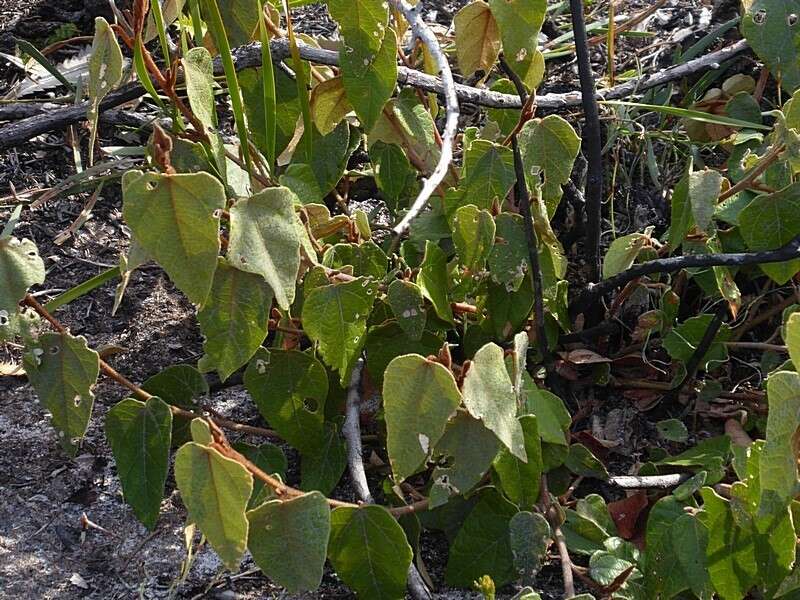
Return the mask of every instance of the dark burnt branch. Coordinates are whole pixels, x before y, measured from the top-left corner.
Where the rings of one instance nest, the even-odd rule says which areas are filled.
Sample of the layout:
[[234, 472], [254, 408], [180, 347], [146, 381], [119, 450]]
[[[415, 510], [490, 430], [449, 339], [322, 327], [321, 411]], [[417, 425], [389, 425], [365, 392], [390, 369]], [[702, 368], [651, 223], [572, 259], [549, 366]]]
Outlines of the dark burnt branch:
[[596, 284], [589, 284], [577, 299], [570, 305], [570, 313], [573, 317], [585, 311], [603, 296], [637, 278], [656, 273], [668, 273], [687, 268], [722, 266], [737, 267], [750, 265], [775, 263], [800, 258], [800, 234], [782, 247], [774, 250], [740, 253], [691, 255], [658, 259], [635, 265], [629, 269]]
[[[61, 129], [86, 119], [88, 103], [58, 108], [51, 102], [25, 106], [9, 105], [0, 108], [0, 120], [8, 120], [12, 122], [0, 128], [0, 149], [9, 148], [49, 131]], [[715, 52], [648, 76], [633, 79], [619, 86], [598, 92], [598, 98], [607, 100], [623, 98], [710, 69], [719, 69], [723, 63], [745, 52], [748, 48], [746, 41], [742, 40]], [[518, 95], [504, 94], [456, 83], [456, 92], [459, 102], [495, 108], [522, 108]], [[400, 65], [398, 69], [398, 83], [440, 94], [445, 90], [441, 79]], [[580, 92], [558, 93], [538, 95], [535, 102], [539, 108], [553, 110], [579, 106], [582, 101]], [[136, 99], [147, 93], [139, 83], [132, 83], [105, 97], [100, 106], [101, 112]], [[261, 66], [261, 44], [254, 43], [235, 49], [233, 53], [237, 70]], [[298, 42], [301, 58], [318, 64], [338, 66], [338, 53], [314, 47]], [[271, 41], [272, 56], [275, 61], [281, 61], [289, 56], [288, 42], [283, 38]], [[221, 62], [215, 61], [215, 73], [222, 74]]]
[[603, 167], [601, 133], [598, 105], [583, 12], [583, 0], [570, 0], [571, 14], [578, 66], [585, 123], [583, 131], [583, 152], [588, 164], [585, 199], [586, 231], [586, 248], [591, 282], [597, 282], [600, 277], [600, 237], [603, 184]]

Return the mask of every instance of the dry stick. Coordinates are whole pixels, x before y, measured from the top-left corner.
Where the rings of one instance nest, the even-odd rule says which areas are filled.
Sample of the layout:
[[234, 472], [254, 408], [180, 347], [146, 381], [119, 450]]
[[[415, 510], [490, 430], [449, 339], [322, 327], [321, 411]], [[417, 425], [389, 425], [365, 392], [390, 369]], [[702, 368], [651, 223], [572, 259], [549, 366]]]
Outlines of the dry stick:
[[429, 200], [446, 176], [453, 158], [453, 144], [458, 129], [459, 111], [459, 103], [452, 74], [448, 60], [431, 28], [425, 23], [420, 13], [424, 3], [420, 2], [413, 7], [404, 0], [392, 0], [393, 6], [404, 15], [410, 26], [413, 36], [427, 48], [439, 71], [444, 89], [446, 116], [440, 158], [432, 174], [424, 182], [423, 186], [408, 212], [398, 224], [393, 228], [394, 238], [392, 246], [396, 248], [400, 238], [408, 229], [412, 220], [425, 208]]
[[[3, 109], [10, 114], [24, 110], [27, 117], [0, 128], [0, 149], [8, 148], [24, 142], [38, 135], [85, 120], [89, 103], [71, 106], [50, 111], [51, 104], [44, 104], [36, 108], [16, 109], [0, 108], [0, 120], [4, 120]], [[719, 69], [723, 63], [745, 52], [749, 48], [746, 41], [742, 40], [719, 50], [652, 75], [633, 79], [621, 85], [597, 92], [599, 98], [608, 100], [621, 98], [659, 86], [710, 69]], [[459, 84], [455, 84], [455, 90], [459, 101], [492, 108], [506, 108], [517, 109], [522, 107], [518, 95], [506, 94]], [[440, 94], [444, 94], [444, 85], [439, 78], [401, 66], [398, 70], [397, 82], [401, 84]], [[578, 91], [558, 94], [546, 94], [536, 97], [536, 104], [541, 108], [554, 110], [580, 106], [582, 96]], [[145, 89], [138, 83], [131, 83], [104, 98], [100, 105], [100, 112], [134, 100], [145, 94]], [[298, 42], [301, 58], [322, 65], [339, 66], [338, 52], [317, 48]], [[261, 44], [254, 43], [233, 50], [237, 70], [261, 66]], [[270, 42], [273, 60], [280, 61], [289, 56], [288, 42], [284, 40], [274, 40]], [[215, 63], [215, 74], [223, 74], [222, 63], [218, 59]]]
[[570, 314], [574, 316], [583, 312], [602, 296], [636, 278], [655, 273], [674, 272], [685, 268], [723, 266], [740, 266], [775, 263], [800, 258], [800, 234], [782, 247], [774, 250], [739, 253], [694, 255], [672, 257], [653, 260], [638, 264], [610, 278], [595, 284], [589, 284], [581, 294], [570, 306]]
[[570, 557], [564, 536], [561, 530], [559, 522], [551, 506], [551, 497], [547, 481], [547, 474], [542, 474], [540, 481], [540, 494], [542, 510], [551, 527], [553, 538], [555, 540], [559, 553], [561, 564], [565, 599], [572, 598], [575, 594], [575, 589], [573, 575], [573, 564]]
[[[362, 502], [369, 504], [375, 503], [369, 487], [363, 462], [360, 423], [360, 407], [361, 401], [359, 390], [364, 364], [363, 358], [359, 358], [357, 363], [352, 372], [347, 394], [346, 405], [346, 419], [341, 431], [347, 443], [347, 460], [349, 473], [356, 493]], [[412, 596], [416, 600], [430, 600], [432, 597], [416, 567], [412, 562], [409, 566], [407, 581], [407, 585]]]
[[588, 169], [585, 196], [585, 207], [588, 258], [590, 282], [597, 282], [600, 277], [600, 237], [603, 184], [603, 169], [601, 131], [598, 106], [584, 19], [583, 0], [570, 0], [572, 24], [575, 42], [585, 122], [583, 133], [583, 151], [588, 164]]
[[682, 473], [678, 474], [671, 474], [652, 476], [616, 476], [609, 478], [608, 483], [627, 490], [644, 489], [668, 489], [679, 485], [691, 477], [691, 474]]
[[749, 188], [761, 174], [765, 172], [779, 157], [785, 148], [783, 145], [776, 145], [766, 154], [762, 158], [756, 166], [740, 181], [719, 196], [718, 202], [721, 202], [744, 190]]
[[[538, 252], [538, 237], [534, 228], [530, 204], [530, 197], [518, 142], [517, 135], [513, 134], [511, 140], [516, 178], [515, 187], [516, 198], [524, 220], [524, 226], [528, 249], [534, 295], [534, 308], [536, 335], [542, 357], [547, 361], [549, 356], [544, 320], [543, 286], [541, 269]], [[521, 104], [525, 105], [527, 101], [527, 93], [521, 80], [505, 60], [501, 59], [500, 65], [514, 85], [519, 95]]]

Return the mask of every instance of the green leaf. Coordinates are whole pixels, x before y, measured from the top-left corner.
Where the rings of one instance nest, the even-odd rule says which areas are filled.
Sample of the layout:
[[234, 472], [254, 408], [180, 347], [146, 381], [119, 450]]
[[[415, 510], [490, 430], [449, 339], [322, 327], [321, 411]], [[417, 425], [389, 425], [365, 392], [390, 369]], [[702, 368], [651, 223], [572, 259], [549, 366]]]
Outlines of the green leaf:
[[368, 316], [372, 310], [375, 294], [375, 284], [365, 278], [359, 278], [349, 282], [321, 286], [312, 290], [305, 299], [302, 314], [304, 330], [311, 340], [319, 344], [320, 353], [327, 364], [339, 372], [341, 385], [346, 385], [351, 370], [364, 342]]
[[606, 551], [598, 551], [591, 556], [589, 562], [589, 573], [591, 578], [602, 586], [610, 586], [620, 575], [634, 565], [630, 562], [620, 558]]
[[[534, 119], [527, 122], [519, 133], [520, 149], [528, 183], [532, 189], [542, 184], [542, 197], [547, 208], [548, 217], [552, 218], [563, 193], [561, 186], [569, 180], [574, 162], [579, 152], [581, 139], [567, 121], [556, 115], [550, 115], [542, 119]], [[541, 171], [535, 178], [533, 174], [536, 166]]]
[[202, 305], [210, 293], [220, 248], [219, 233], [219, 215], [225, 205], [225, 192], [219, 181], [207, 173], [198, 173], [170, 175], [132, 170], [125, 173], [122, 180], [124, 218], [143, 249], [161, 265], [178, 288], [195, 304]]
[[703, 231], [708, 232], [722, 187], [723, 178], [720, 171], [706, 169], [689, 174], [688, 192], [695, 224]]
[[336, 269], [340, 269], [345, 266], [349, 265], [353, 267], [352, 272], [353, 276], [365, 276], [380, 279], [384, 278], [387, 272], [388, 258], [381, 248], [371, 241], [367, 241], [360, 244], [336, 244], [327, 249], [323, 257], [322, 265]]
[[426, 241], [424, 258], [417, 279], [417, 283], [425, 297], [430, 300], [438, 316], [445, 321], [452, 322], [453, 318], [452, 309], [448, 297], [448, 271], [447, 258], [443, 250], [434, 242]]
[[220, 379], [224, 381], [252, 357], [267, 336], [272, 297], [272, 291], [260, 276], [237, 269], [229, 265], [225, 259], [220, 257], [209, 298], [197, 316], [200, 327], [205, 339], [203, 346], [211, 365], [219, 373]]
[[488, 574], [499, 588], [515, 578], [514, 558], [509, 539], [509, 525], [517, 510], [515, 506], [506, 500], [494, 488], [487, 488], [481, 492], [480, 499], [468, 516], [451, 546], [445, 576], [448, 585], [460, 587], [470, 587], [473, 581]]
[[232, 570], [237, 570], [242, 555], [247, 547], [248, 523], [245, 512], [253, 487], [252, 475], [241, 464], [222, 455], [217, 450], [190, 441], [176, 452], [174, 471], [175, 479], [191, 521], [196, 523], [227, 567]]
[[547, 6], [546, 0], [490, 0], [490, 7], [500, 29], [504, 56], [512, 69], [522, 80], [530, 90], [538, 86], [544, 72], [544, 58], [538, 49], [538, 39], [545, 17]]
[[153, 397], [145, 403], [129, 398], [118, 403], [106, 414], [105, 431], [113, 452], [125, 500], [132, 508], [137, 517], [150, 531], [154, 528], [158, 517], [169, 465], [169, 451], [171, 443], [172, 414], [168, 405], [159, 398]]
[[[714, 315], [705, 314], [690, 318], [671, 330], [664, 339], [663, 345], [673, 360], [679, 360], [685, 363], [690, 359], [711, 323]], [[730, 337], [730, 328], [723, 323], [700, 364], [701, 369], [708, 370], [711, 363], [721, 363], [727, 361], [728, 355], [725, 343]]]
[[468, 77], [479, 70], [488, 73], [495, 63], [501, 48], [500, 34], [496, 21], [488, 4], [482, 0], [475, 0], [458, 11], [453, 19], [455, 30], [456, 49], [459, 67], [463, 76]]
[[463, 403], [472, 416], [483, 421], [484, 425], [495, 433], [498, 439], [510, 450], [511, 454], [523, 461], [527, 461], [524, 432], [516, 416], [517, 411], [516, 398], [511, 380], [505, 367], [503, 351], [497, 344], [490, 343], [482, 347], [475, 355], [463, 383]]
[[660, 437], [665, 440], [681, 443], [686, 442], [688, 435], [688, 431], [684, 423], [677, 419], [666, 419], [656, 423], [656, 429]]
[[602, 479], [607, 479], [609, 475], [605, 467], [599, 459], [586, 447], [579, 443], [575, 443], [569, 446], [569, 453], [564, 463], [571, 471], [577, 475], [587, 477], [592, 477]]
[[[250, 128], [250, 135], [257, 148], [268, 157], [271, 146], [268, 140], [269, 133], [266, 119], [267, 107], [264, 97], [264, 73], [262, 69], [249, 68], [241, 71], [238, 74], [248, 124]], [[275, 112], [275, 156], [279, 155], [293, 138], [298, 119], [301, 113], [296, 82], [281, 70], [275, 69], [274, 74], [276, 103]]]
[[292, 499], [270, 501], [247, 513], [249, 524], [248, 547], [256, 564], [269, 578], [292, 594], [316, 590], [321, 583], [331, 527], [331, 512], [323, 495], [318, 492], [312, 492]]
[[415, 283], [395, 279], [389, 286], [387, 292], [387, 301], [400, 326], [410, 339], [419, 340], [422, 336], [427, 318], [422, 291]]
[[331, 515], [331, 536], [328, 551], [330, 561], [339, 576], [361, 598], [372, 600], [399, 600], [404, 598], [407, 572], [412, 559], [412, 552], [402, 528], [384, 506], [365, 505], [358, 508], [341, 507], [334, 510]]
[[520, 215], [504, 212], [496, 217], [496, 237], [494, 245], [489, 255], [488, 264], [492, 279], [505, 287], [509, 292], [518, 290], [529, 269], [529, 258], [527, 248], [527, 240], [523, 226], [523, 220]]
[[[189, 365], [173, 365], [146, 380], [141, 386], [144, 390], [171, 405], [190, 410], [194, 410], [198, 407], [194, 399], [207, 396], [209, 392], [209, 386], [204, 376], [195, 368]], [[173, 415], [171, 439], [173, 445], [178, 445], [190, 440], [189, 429], [191, 419], [183, 416]]]
[[760, 484], [762, 492], [762, 504], [766, 504], [765, 495], [770, 495], [783, 506], [788, 505], [791, 499], [797, 495], [798, 483], [797, 460], [795, 446], [796, 431], [800, 423], [800, 374], [788, 371], [780, 371], [770, 374], [767, 383], [767, 394], [769, 405], [766, 432], [766, 441], [760, 460]]
[[[770, 70], [788, 93], [795, 91], [800, 85], [800, 54], [798, 50], [798, 41], [797, 16], [800, 12], [800, 3], [796, 0], [754, 0], [745, 4], [747, 9], [742, 18], [741, 30], [747, 41], [759, 58], [764, 61]], [[795, 16], [792, 22], [790, 15]]]
[[324, 407], [328, 392], [328, 376], [322, 364], [312, 355], [295, 350], [265, 349], [261, 348], [254, 356], [245, 372], [244, 383], [262, 415], [284, 440], [302, 453], [314, 453], [319, 451], [324, 437]]
[[237, 47], [245, 45], [254, 40], [258, 29], [258, 3], [254, 0], [227, 0], [218, 3], [219, 10], [227, 39], [232, 47]]
[[678, 182], [673, 190], [670, 205], [671, 219], [670, 223], [668, 243], [671, 249], [674, 250], [680, 246], [689, 230], [694, 224], [694, 220], [692, 210], [692, 205], [689, 196], [689, 180], [691, 169], [691, 162], [686, 173], [682, 179]]
[[459, 258], [459, 262], [473, 273], [482, 270], [494, 243], [495, 233], [495, 223], [490, 213], [485, 210], [480, 210], [475, 206], [470, 204], [457, 209], [450, 223], [453, 234], [453, 239]]
[[[740, 230], [748, 249], [752, 251], [777, 249], [790, 241], [800, 233], [800, 183], [796, 183], [776, 192], [758, 196], [740, 212]], [[800, 258], [785, 262], [760, 265], [761, 269], [779, 285], [783, 285], [796, 273], [800, 270]]]
[[756, 584], [758, 571], [751, 531], [738, 527], [728, 501], [717, 495], [713, 489], [706, 487], [701, 491], [704, 501], [703, 514], [708, 533], [708, 543], [706, 552], [709, 574], [713, 585], [722, 600], [738, 600], [745, 597], [750, 589]]
[[377, 51], [365, 48], [357, 42], [353, 44], [350, 37], [346, 35], [340, 46], [340, 62], [343, 84], [349, 100], [365, 131], [371, 130], [379, 119], [386, 103], [392, 97], [397, 81], [397, 65], [396, 61], [397, 43], [394, 30], [386, 27], [381, 46]]
[[411, 196], [416, 180], [416, 172], [412, 167], [401, 147], [395, 144], [378, 141], [368, 150], [373, 165], [376, 184], [390, 207], [396, 209], [403, 197]]
[[[233, 448], [240, 453], [266, 473], [276, 475], [282, 480], [285, 480], [286, 472], [288, 465], [287, 459], [280, 447], [266, 441], [257, 447], [243, 442], [233, 443]], [[260, 480], [254, 478], [253, 489], [248, 504], [248, 508], [254, 508], [260, 505], [265, 501], [274, 498], [273, 489]]]
[[496, 436], [479, 421], [460, 409], [446, 426], [444, 433], [433, 451], [434, 457], [441, 457], [440, 462], [433, 471], [432, 478], [433, 484], [445, 487], [453, 495], [465, 494], [475, 486], [489, 469], [498, 450], [499, 446]]
[[523, 431], [527, 463], [511, 454], [507, 448], [503, 448], [494, 461], [494, 469], [497, 474], [503, 492], [508, 499], [524, 510], [533, 508], [539, 496], [542, 468], [541, 444], [536, 417], [532, 415], [526, 415], [518, 418]]
[[[360, 137], [351, 131], [349, 124], [344, 120], [329, 134], [322, 136], [315, 131], [310, 132], [314, 149], [310, 163], [298, 150], [293, 157], [295, 161], [290, 164], [280, 179], [281, 184], [289, 188], [295, 193], [302, 204], [321, 203], [341, 179], [346, 169], [348, 160], [360, 141]], [[304, 133], [304, 139], [310, 134]]]
[[338, 483], [347, 465], [346, 446], [335, 423], [325, 422], [321, 442], [317, 451], [309, 454], [301, 455], [301, 480], [300, 489], [307, 491], [317, 490], [324, 494], [329, 494]]
[[18, 304], [25, 296], [30, 286], [45, 282], [45, 267], [35, 243], [28, 239], [19, 239], [12, 237], [0, 238], [0, 311], [5, 312], [7, 316], [16, 313]]
[[115, 34], [106, 20], [102, 17], [95, 17], [95, 32], [92, 44], [91, 57], [89, 61], [89, 79], [87, 87], [87, 91], [89, 98], [89, 108], [86, 115], [90, 125], [89, 154], [89, 165], [93, 165], [93, 156], [96, 137], [100, 103], [106, 95], [119, 85], [123, 72], [123, 56]]
[[288, 188], [279, 187], [267, 189], [249, 198], [239, 200], [230, 208], [230, 239], [228, 251], [228, 259], [231, 265], [244, 271], [262, 276], [271, 288], [280, 307], [286, 311], [294, 300], [295, 286], [300, 264], [300, 243], [295, 223], [294, 205], [296, 198]]
[[191, 48], [181, 61], [184, 71], [187, 93], [192, 111], [202, 124], [206, 127], [206, 132], [218, 125], [213, 87], [214, 80], [213, 75], [213, 60], [209, 51], [205, 48]]
[[428, 360], [421, 355], [410, 354], [396, 358], [390, 362], [384, 375], [383, 398], [387, 432], [387, 451], [395, 479], [398, 483], [414, 473], [423, 463], [444, 432], [446, 423], [460, 403], [461, 396], [452, 373], [440, 363]]
[[648, 245], [650, 238], [648, 235], [640, 233], [633, 233], [615, 239], [611, 244], [603, 260], [603, 278], [607, 279], [630, 268], [637, 258], [641, 250]]
[[523, 384], [527, 399], [525, 407], [525, 413], [536, 415], [539, 433], [543, 442], [565, 446], [568, 444], [566, 434], [572, 422], [572, 418], [563, 401], [556, 395], [546, 390], [538, 388], [531, 377], [526, 372], [523, 376]]
[[486, 298], [487, 322], [491, 325], [495, 338], [500, 341], [507, 340], [513, 333], [521, 330], [531, 314], [534, 302], [534, 297], [531, 277], [526, 277], [517, 291], [508, 291], [506, 287], [492, 282], [488, 282], [488, 293]]
[[525, 583], [532, 583], [535, 575], [539, 570], [546, 556], [546, 551], [550, 541], [551, 530], [547, 521], [541, 514], [523, 511], [514, 515], [509, 524], [509, 537], [510, 545], [514, 559], [514, 565], [524, 584]]
[[78, 445], [87, 428], [95, 396], [91, 390], [99, 375], [99, 355], [88, 347], [85, 337], [74, 337], [66, 333], [43, 333], [28, 349], [23, 358], [24, 369], [42, 404], [52, 414], [52, 424], [58, 430], [61, 447], [71, 456], [77, 452]]
[[390, 362], [396, 357], [407, 354], [420, 354], [424, 356], [435, 354], [442, 348], [444, 340], [429, 331], [424, 332], [419, 341], [407, 336], [397, 323], [390, 321], [384, 324], [370, 328], [364, 348], [366, 355], [366, 366], [373, 383], [378, 387], [382, 387], [385, 371]]
[[466, 205], [472, 204], [481, 209], [490, 209], [495, 201], [501, 204], [516, 180], [513, 159], [513, 154], [510, 148], [479, 139], [472, 142], [465, 152], [461, 187], [464, 193], [461, 202]]

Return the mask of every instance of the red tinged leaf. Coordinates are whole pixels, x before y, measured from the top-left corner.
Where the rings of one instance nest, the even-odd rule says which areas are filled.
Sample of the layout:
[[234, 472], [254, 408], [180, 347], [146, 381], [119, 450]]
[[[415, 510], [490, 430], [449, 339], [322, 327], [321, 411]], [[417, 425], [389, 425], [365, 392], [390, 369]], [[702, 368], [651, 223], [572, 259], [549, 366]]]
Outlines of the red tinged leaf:
[[608, 509], [610, 514], [616, 525], [621, 537], [627, 540], [631, 540], [636, 535], [638, 518], [641, 513], [648, 505], [647, 494], [643, 491], [639, 491], [634, 494], [623, 499], [608, 504]]

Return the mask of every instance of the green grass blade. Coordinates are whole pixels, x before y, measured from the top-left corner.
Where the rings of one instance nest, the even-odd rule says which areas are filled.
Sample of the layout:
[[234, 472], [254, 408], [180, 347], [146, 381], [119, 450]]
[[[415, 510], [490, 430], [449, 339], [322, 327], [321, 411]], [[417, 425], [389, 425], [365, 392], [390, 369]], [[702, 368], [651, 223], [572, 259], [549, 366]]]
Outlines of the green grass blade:
[[170, 59], [169, 46], [167, 40], [163, 17], [159, 0], [151, 0], [151, 10], [158, 35], [164, 60], [166, 65], [170, 64]]
[[23, 52], [27, 53], [52, 75], [72, 92], [75, 93], [75, 86], [66, 79], [50, 60], [45, 57], [34, 45], [20, 38], [14, 38], [17, 44]]
[[203, 45], [203, 23], [200, 11], [200, 0], [190, 0], [190, 11], [192, 23], [194, 41], [196, 46], [199, 47]]
[[160, 108], [164, 109], [165, 105], [159, 96], [149, 76], [142, 54], [140, 44], [136, 43], [134, 46], [134, 68], [139, 81], [148, 93], [158, 105]]
[[203, 0], [207, 23], [213, 37], [222, 62], [229, 91], [234, 118], [241, 147], [248, 173], [254, 173], [248, 141], [246, 122], [242, 98], [231, 50], [218, 5], [216, 0]]
[[259, 0], [259, 26], [262, 60], [262, 78], [265, 116], [265, 131], [267, 159], [271, 173], [275, 167], [275, 154], [277, 123], [277, 105], [273, 63], [272, 62], [271, 51], [264, 13], [264, 7], [263, 0]]
[[112, 267], [62, 293], [51, 300], [45, 306], [49, 313], [93, 291], [108, 281], [120, 276], [120, 267]]
[[301, 105], [304, 127], [304, 132], [303, 136], [305, 149], [305, 162], [310, 163], [313, 155], [313, 126], [311, 114], [309, 92], [307, 82], [301, 76], [304, 72], [292, 24], [288, 0], [284, 0], [284, 7], [287, 24], [287, 30], [290, 48], [298, 91], [298, 97]]
[[713, 115], [705, 112], [669, 106], [654, 105], [622, 101], [600, 101], [601, 104], [633, 107], [660, 113], [681, 118], [691, 119], [697, 121], [739, 128], [749, 129], [770, 130], [770, 127], [760, 124], [740, 120], [718, 115]]

